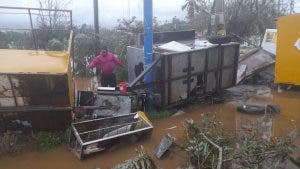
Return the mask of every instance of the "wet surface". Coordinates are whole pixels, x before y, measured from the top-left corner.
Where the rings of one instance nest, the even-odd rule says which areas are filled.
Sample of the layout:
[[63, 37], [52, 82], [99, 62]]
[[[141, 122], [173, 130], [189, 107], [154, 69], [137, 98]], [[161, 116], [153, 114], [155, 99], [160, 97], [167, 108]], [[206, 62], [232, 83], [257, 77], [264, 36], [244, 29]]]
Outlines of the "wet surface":
[[[165, 158], [159, 160], [154, 157], [155, 149], [164, 135], [168, 133], [175, 137], [177, 143], [184, 143], [184, 133], [183, 120], [191, 118], [195, 121], [198, 121], [202, 118], [201, 113], [216, 113], [219, 119], [223, 122], [225, 126], [237, 135], [244, 134], [239, 132], [239, 129], [251, 126], [257, 126], [260, 134], [265, 137], [286, 135], [287, 134], [296, 127], [297, 133], [300, 131], [300, 91], [285, 91], [282, 93], [273, 92], [249, 99], [248, 102], [253, 103], [258, 102], [264, 104], [275, 102], [281, 106], [281, 112], [273, 117], [267, 119], [260, 115], [250, 115], [242, 114], [236, 111], [236, 103], [228, 103], [212, 105], [194, 105], [184, 109], [187, 113], [164, 119], [154, 121], [154, 130], [150, 139], [144, 140], [129, 146], [122, 147], [108, 152], [105, 152], [91, 156], [81, 162], [65, 147], [60, 147], [48, 152], [38, 152], [34, 151], [30, 152], [25, 152], [14, 157], [4, 157], [0, 158], [0, 169], [51, 169], [55, 168], [64, 169], [92, 169], [96, 166], [102, 169], [110, 168], [123, 161], [135, 156], [135, 150], [139, 145], [143, 145], [147, 149], [149, 154], [153, 157], [160, 168], [175, 168], [186, 163], [185, 154], [173, 151]], [[300, 140], [298, 135], [297, 140]]]

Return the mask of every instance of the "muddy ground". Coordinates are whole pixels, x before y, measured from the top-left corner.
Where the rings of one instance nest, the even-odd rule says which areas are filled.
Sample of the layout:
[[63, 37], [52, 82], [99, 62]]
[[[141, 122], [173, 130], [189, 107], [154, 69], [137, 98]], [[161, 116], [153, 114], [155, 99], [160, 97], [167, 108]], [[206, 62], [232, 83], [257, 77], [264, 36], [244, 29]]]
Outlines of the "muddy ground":
[[[237, 102], [228, 102], [220, 104], [210, 105], [195, 105], [187, 107], [182, 110], [187, 113], [176, 116], [153, 121], [154, 127], [151, 139], [141, 141], [132, 145], [127, 145], [111, 151], [100, 153], [90, 157], [82, 161], [80, 161], [64, 146], [46, 152], [28, 151], [12, 157], [10, 156], [0, 158], [0, 169], [51, 169], [55, 168], [64, 169], [91, 169], [99, 166], [102, 169], [110, 168], [123, 161], [135, 156], [135, 149], [142, 144], [153, 157], [154, 155], [155, 148], [164, 134], [169, 133], [176, 138], [176, 142], [183, 143], [185, 139], [184, 134], [184, 128], [181, 121], [191, 118], [195, 121], [199, 121], [202, 117], [202, 113], [216, 113], [218, 118], [223, 122], [225, 126], [238, 136], [242, 134], [241, 130], [250, 126], [256, 126], [261, 135], [272, 136], [280, 136], [288, 134], [292, 130], [296, 128], [298, 134], [300, 130], [300, 91], [285, 91], [279, 94], [276, 90], [270, 93], [263, 93], [259, 96], [252, 97], [247, 101], [251, 103], [256, 102], [263, 104], [272, 103], [278, 103], [281, 107], [281, 112], [266, 121], [262, 115], [248, 115], [237, 112], [236, 109]], [[160, 160], [154, 158], [157, 165], [162, 168], [175, 168], [178, 166], [186, 164], [186, 158], [184, 153], [172, 151], [168, 155], [167, 157]], [[300, 137], [297, 136], [296, 141], [300, 146]], [[298, 155], [300, 154], [297, 150]]]

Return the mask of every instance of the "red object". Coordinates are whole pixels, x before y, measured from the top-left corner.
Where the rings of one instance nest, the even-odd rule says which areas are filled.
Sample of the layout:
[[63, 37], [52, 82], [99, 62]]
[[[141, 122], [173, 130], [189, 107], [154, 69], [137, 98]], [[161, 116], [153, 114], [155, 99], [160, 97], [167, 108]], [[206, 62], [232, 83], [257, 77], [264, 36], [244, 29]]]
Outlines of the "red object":
[[121, 82], [119, 85], [120, 90], [120, 94], [125, 95], [127, 92], [127, 87], [128, 87], [126, 82]]

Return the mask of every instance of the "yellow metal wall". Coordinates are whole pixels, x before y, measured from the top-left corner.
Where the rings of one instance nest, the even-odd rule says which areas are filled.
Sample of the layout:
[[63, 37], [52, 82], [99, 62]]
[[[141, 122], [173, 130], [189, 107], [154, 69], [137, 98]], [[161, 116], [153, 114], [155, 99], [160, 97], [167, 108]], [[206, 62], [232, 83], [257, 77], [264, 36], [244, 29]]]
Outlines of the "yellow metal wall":
[[287, 84], [300, 85], [300, 51], [295, 46], [296, 41], [300, 38], [300, 14], [293, 14], [295, 15], [290, 15], [279, 18], [278, 22], [277, 43], [276, 61], [275, 68], [275, 80], [277, 84]]

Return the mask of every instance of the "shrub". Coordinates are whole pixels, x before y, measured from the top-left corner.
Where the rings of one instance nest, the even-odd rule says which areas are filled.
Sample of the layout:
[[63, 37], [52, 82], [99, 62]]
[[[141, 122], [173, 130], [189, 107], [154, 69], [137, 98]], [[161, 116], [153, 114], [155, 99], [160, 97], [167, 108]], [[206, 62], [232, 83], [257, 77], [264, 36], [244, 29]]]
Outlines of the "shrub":
[[21, 149], [19, 145], [18, 144], [19, 136], [16, 134], [9, 132], [4, 133], [1, 137], [0, 135], [0, 155], [9, 154], [14, 154], [20, 152]]
[[47, 151], [56, 147], [63, 144], [66, 144], [68, 140], [70, 130], [69, 129], [63, 132], [41, 132], [36, 135], [37, 144], [38, 148], [38, 150], [45, 151]]

